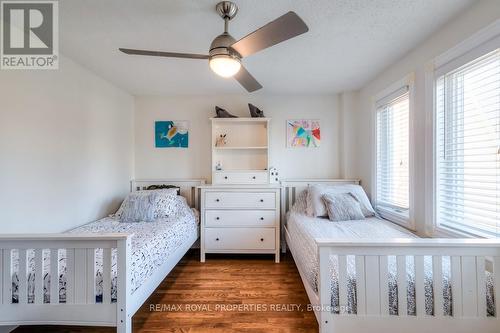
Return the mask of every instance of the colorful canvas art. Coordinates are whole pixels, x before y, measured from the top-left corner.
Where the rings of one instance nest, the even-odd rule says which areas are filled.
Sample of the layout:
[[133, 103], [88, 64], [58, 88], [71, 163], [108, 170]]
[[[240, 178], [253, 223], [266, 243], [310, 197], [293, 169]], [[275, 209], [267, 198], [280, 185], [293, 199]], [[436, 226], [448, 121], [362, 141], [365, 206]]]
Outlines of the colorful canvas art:
[[155, 121], [155, 146], [158, 148], [188, 148], [189, 130], [189, 121]]
[[308, 120], [303, 119], [299, 120], [287, 120], [287, 147], [320, 147], [320, 125], [319, 120]]

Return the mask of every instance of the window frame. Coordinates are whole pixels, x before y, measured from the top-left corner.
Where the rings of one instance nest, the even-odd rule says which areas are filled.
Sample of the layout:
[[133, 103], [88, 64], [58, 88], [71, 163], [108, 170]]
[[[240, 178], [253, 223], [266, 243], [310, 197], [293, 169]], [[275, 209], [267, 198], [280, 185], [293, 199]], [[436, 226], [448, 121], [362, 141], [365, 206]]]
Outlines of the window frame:
[[437, 220], [437, 211], [436, 207], [437, 199], [437, 180], [438, 172], [436, 163], [438, 159], [436, 145], [438, 144], [437, 129], [436, 87], [437, 80], [443, 75], [468, 63], [496, 49], [500, 43], [500, 18], [494, 22], [427, 63], [425, 67], [425, 93], [426, 127], [425, 144], [426, 148], [425, 169], [425, 214], [426, 220], [424, 230], [427, 235], [438, 237], [494, 238], [495, 237], [478, 231], [447, 227], [439, 224]]
[[[412, 72], [389, 86], [373, 96], [372, 101], [372, 115], [371, 120], [372, 126], [372, 158], [371, 156], [372, 164], [372, 203], [377, 213], [383, 218], [389, 221], [415, 231], [414, 210], [414, 157], [414, 124], [415, 88], [415, 73]], [[377, 154], [378, 149], [377, 142], [377, 134], [378, 130], [377, 119], [377, 102], [378, 102], [405, 88], [408, 87], [409, 105], [409, 158], [409, 208], [407, 213], [403, 213], [399, 212], [395, 209], [377, 205], [377, 169], [378, 171]]]

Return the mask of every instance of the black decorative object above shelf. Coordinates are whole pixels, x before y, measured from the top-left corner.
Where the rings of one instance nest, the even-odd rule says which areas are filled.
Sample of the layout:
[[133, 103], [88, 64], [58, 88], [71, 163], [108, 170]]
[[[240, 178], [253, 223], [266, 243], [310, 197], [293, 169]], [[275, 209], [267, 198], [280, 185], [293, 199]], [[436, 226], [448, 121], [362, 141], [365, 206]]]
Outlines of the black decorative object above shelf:
[[265, 117], [263, 111], [258, 108], [252, 104], [250, 103], [248, 103], [248, 105], [251, 117], [254, 118], [263, 118]]
[[238, 117], [231, 114], [227, 111], [226, 110], [221, 108], [217, 106], [215, 106], [216, 116], [216, 118], [238, 118]]

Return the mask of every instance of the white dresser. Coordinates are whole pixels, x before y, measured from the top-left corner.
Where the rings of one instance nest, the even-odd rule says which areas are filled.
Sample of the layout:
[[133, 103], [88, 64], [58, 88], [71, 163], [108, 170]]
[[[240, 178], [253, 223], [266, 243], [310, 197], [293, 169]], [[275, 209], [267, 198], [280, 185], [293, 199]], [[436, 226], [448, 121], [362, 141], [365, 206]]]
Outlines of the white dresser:
[[281, 190], [278, 185], [208, 185], [200, 187], [201, 211], [201, 261], [205, 262], [205, 253], [268, 253], [275, 254], [275, 261], [279, 263], [280, 247], [280, 198]]

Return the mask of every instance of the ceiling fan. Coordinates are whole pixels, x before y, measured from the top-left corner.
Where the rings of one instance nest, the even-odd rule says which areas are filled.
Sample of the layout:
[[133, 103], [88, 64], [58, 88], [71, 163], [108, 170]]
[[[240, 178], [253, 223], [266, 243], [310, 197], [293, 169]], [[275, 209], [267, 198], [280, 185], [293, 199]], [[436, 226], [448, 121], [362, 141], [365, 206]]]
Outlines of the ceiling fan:
[[230, 1], [221, 1], [216, 6], [216, 10], [224, 21], [224, 32], [213, 40], [210, 46], [209, 55], [199, 54], [183, 53], [156, 51], [119, 48], [119, 50], [127, 54], [180, 58], [199, 59], [208, 60], [211, 69], [217, 74], [223, 77], [234, 77], [248, 92], [252, 92], [262, 88], [261, 84], [242, 66], [241, 59], [267, 48], [302, 34], [308, 31], [308, 27], [304, 22], [295, 12], [291, 11], [279, 17], [237, 41], [228, 33], [228, 24], [237, 14], [238, 8], [236, 4]]

